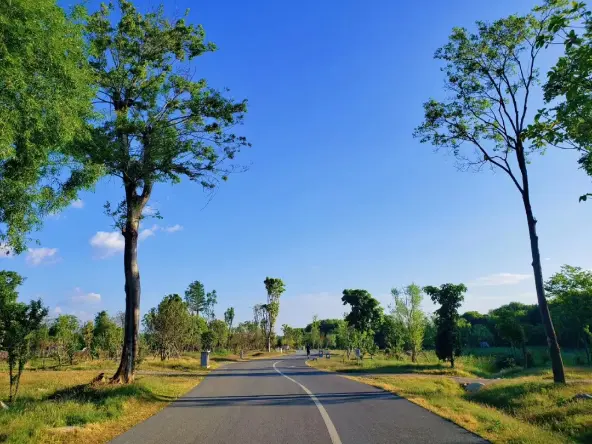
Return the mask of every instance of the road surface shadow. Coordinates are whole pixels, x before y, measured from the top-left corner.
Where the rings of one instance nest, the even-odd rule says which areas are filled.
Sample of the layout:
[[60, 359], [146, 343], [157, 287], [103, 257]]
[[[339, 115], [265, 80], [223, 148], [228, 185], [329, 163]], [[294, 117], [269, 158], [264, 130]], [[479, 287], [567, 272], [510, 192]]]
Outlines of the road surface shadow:
[[[258, 395], [236, 396], [204, 397], [186, 397], [178, 399], [171, 404], [171, 407], [218, 407], [241, 406], [287, 406], [310, 405], [314, 404], [309, 395], [305, 394], [282, 394], [280, 395]], [[367, 392], [333, 393], [323, 393], [315, 394], [316, 398], [324, 405], [351, 403], [359, 402], [367, 400], [398, 400], [402, 399], [390, 393], [379, 391], [369, 391]]]

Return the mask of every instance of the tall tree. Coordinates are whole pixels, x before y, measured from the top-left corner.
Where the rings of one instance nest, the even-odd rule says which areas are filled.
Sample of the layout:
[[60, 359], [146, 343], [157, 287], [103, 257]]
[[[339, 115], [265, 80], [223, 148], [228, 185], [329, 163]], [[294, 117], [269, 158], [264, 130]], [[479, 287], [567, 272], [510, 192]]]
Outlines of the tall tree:
[[454, 28], [447, 44], [436, 51], [435, 58], [444, 61], [445, 85], [449, 97], [443, 101], [431, 100], [424, 104], [425, 120], [416, 130], [415, 135], [424, 143], [430, 143], [434, 146], [449, 148], [462, 166], [478, 170], [487, 165], [506, 174], [519, 193], [523, 203], [529, 234], [533, 270], [538, 303], [548, 341], [555, 382], [565, 382], [565, 375], [559, 346], [545, 295], [536, 220], [531, 203], [528, 166], [531, 154], [542, 146], [537, 142], [531, 143], [528, 134], [529, 126], [528, 111], [533, 91], [538, 83], [536, 61], [541, 49], [536, 40], [545, 33], [551, 13], [548, 9], [524, 16], [511, 16], [489, 23], [477, 22], [477, 32], [471, 33], [464, 28]]
[[40, 227], [43, 216], [58, 211], [75, 199], [79, 190], [91, 186], [100, 174], [101, 168], [96, 166], [90, 167], [79, 158], [74, 158], [68, 146], [73, 139], [82, 135], [85, 121], [91, 114], [93, 93], [91, 72], [88, 67], [81, 25], [77, 19], [77, 10], [73, 16], [68, 16], [55, 0], [0, 0], [0, 115], [0, 241], [18, 253], [26, 249], [27, 233]]
[[213, 318], [214, 307], [217, 302], [217, 295], [216, 290], [206, 293], [204, 285], [199, 281], [195, 281], [190, 284], [185, 292], [185, 300], [192, 314], [199, 316], [200, 314], [207, 318]]
[[[126, 303], [125, 336], [120, 365], [112, 379], [117, 382], [133, 382], [138, 351], [140, 304], [140, 276], [137, 258], [138, 235], [142, 212], [150, 199], [154, 186], [159, 182], [178, 183], [183, 176], [210, 190], [226, 179], [233, 168], [227, 161], [232, 160], [240, 149], [248, 145], [246, 139], [232, 133], [231, 129], [241, 123], [247, 102], [228, 99], [220, 92], [208, 86], [205, 79], [194, 80], [191, 75], [191, 61], [204, 54], [216, 50], [215, 45], [206, 41], [203, 27], [189, 24], [182, 18], [172, 21], [165, 19], [162, 6], [152, 13], [141, 14], [129, 0], [118, 0], [116, 4], [102, 5], [99, 11], [87, 17], [87, 37], [90, 43], [90, 61], [98, 87], [97, 99], [102, 105], [103, 116], [95, 122], [92, 143], [80, 144], [79, 149], [93, 164], [102, 165], [108, 175], [122, 180], [124, 198], [116, 207], [105, 206], [123, 236]], [[115, 18], [110, 17], [115, 9]]]
[[264, 307], [267, 313], [266, 334], [268, 352], [271, 351], [271, 338], [274, 332], [275, 322], [279, 313], [280, 303], [280, 296], [285, 292], [285, 285], [281, 279], [266, 277], [264, 283], [267, 293], [267, 302]]
[[452, 369], [455, 365], [455, 356], [460, 355], [461, 350], [459, 324], [460, 317], [458, 311], [464, 299], [464, 294], [468, 289], [462, 284], [457, 285], [448, 283], [438, 287], [428, 286], [423, 289], [431, 298], [434, 303], [441, 305], [435, 312], [435, 321], [437, 329], [435, 344], [437, 357], [442, 360], [448, 360], [451, 364]]
[[394, 329], [403, 332], [403, 339], [409, 347], [411, 351], [412, 362], [416, 362], [418, 353], [422, 350], [424, 334], [426, 326], [426, 317], [421, 309], [422, 295], [422, 291], [420, 287], [415, 284], [411, 284], [401, 290], [394, 288], [390, 290], [394, 300], [394, 306], [391, 314], [395, 321], [395, 324], [401, 327]]
[[24, 279], [18, 273], [10, 271], [0, 271], [0, 348], [8, 353], [9, 379], [9, 402], [13, 401], [18, 393], [20, 379], [26, 363], [30, 357], [30, 344], [33, 332], [39, 328], [48, 312], [42, 305], [41, 301], [31, 301], [28, 305], [17, 301], [18, 293], [16, 288], [23, 283]]

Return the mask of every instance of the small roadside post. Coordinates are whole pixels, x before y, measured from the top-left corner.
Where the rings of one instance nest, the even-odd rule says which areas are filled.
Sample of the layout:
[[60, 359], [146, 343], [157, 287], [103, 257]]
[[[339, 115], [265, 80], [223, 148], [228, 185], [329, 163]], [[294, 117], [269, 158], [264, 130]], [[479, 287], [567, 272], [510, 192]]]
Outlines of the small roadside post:
[[209, 357], [210, 351], [211, 350], [201, 351], [201, 367], [206, 369], [210, 367]]

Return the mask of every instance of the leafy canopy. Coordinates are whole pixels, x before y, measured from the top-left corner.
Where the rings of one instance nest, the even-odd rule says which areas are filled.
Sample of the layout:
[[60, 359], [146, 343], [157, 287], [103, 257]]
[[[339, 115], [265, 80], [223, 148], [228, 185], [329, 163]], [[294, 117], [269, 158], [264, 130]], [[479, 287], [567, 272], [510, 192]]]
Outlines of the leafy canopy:
[[42, 217], [63, 208], [76, 198], [78, 190], [91, 186], [101, 173], [101, 167], [88, 165], [83, 159], [74, 156], [70, 144], [75, 138], [83, 137], [84, 125], [92, 110], [93, 83], [87, 60], [81, 23], [77, 20], [80, 10], [75, 10], [73, 16], [67, 16], [54, 0], [3, 0], [0, 12], [0, 115], [0, 221], [3, 225], [0, 231], [0, 240], [18, 252], [24, 251], [29, 231], [40, 228]]
[[359, 289], [347, 289], [343, 291], [343, 295], [341, 299], [344, 305], [348, 304], [352, 307], [350, 313], [346, 315], [345, 319], [348, 325], [352, 326], [357, 330], [361, 332], [366, 332], [372, 330], [376, 331], [380, 325], [383, 315], [382, 308], [377, 300], [373, 298], [368, 291]]
[[[107, 211], [114, 217], [117, 225], [123, 227], [129, 218], [136, 224], [151, 194], [154, 183], [162, 182], [177, 183], [184, 176], [208, 189], [214, 188], [220, 179], [225, 180], [234, 167], [226, 165], [225, 161], [233, 159], [240, 148], [249, 145], [244, 137], [235, 135], [228, 130], [241, 123], [246, 109], [246, 101], [237, 101], [224, 97], [222, 93], [209, 87], [205, 79], [195, 78], [192, 60], [217, 48], [206, 41], [203, 27], [185, 23], [185, 17], [172, 22], [164, 18], [162, 6], [152, 13], [141, 14], [129, 0], [121, 0], [104, 6], [88, 18], [87, 37], [90, 42], [90, 62], [98, 87], [97, 97], [102, 106], [102, 117], [95, 122], [93, 143], [80, 146], [81, 151], [94, 163], [104, 165], [107, 174], [122, 178], [127, 196], [116, 208], [107, 207]], [[111, 14], [116, 10], [121, 17], [117, 24], [112, 23]]]

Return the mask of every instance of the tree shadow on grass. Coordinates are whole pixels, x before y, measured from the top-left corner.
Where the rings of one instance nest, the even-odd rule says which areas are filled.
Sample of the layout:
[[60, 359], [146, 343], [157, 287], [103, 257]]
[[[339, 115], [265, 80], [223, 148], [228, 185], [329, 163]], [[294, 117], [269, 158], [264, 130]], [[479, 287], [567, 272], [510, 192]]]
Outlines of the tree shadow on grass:
[[44, 401], [63, 402], [71, 401], [79, 403], [89, 403], [97, 405], [103, 405], [115, 399], [124, 400], [128, 398], [140, 398], [149, 401], [159, 401], [158, 397], [146, 387], [138, 384], [133, 384], [123, 385], [104, 383], [87, 383], [61, 389], [45, 397]]

